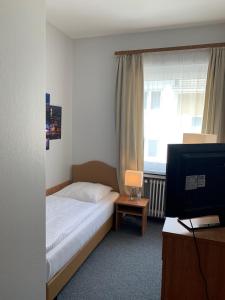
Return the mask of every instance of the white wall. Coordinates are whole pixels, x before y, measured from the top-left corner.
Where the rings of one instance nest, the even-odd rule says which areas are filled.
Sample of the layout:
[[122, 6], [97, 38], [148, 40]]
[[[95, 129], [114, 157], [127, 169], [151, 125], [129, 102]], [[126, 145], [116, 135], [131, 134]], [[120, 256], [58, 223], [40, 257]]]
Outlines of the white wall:
[[70, 179], [71, 166], [72, 162], [72, 73], [72, 40], [67, 37], [54, 27], [49, 24], [47, 24], [47, 85], [47, 91], [51, 96], [50, 100], [52, 105], [62, 106], [62, 135], [60, 140], [50, 140], [50, 149], [46, 151], [46, 187], [48, 188]]
[[76, 163], [94, 159], [98, 159], [116, 166], [115, 130], [114, 119], [116, 67], [116, 58], [113, 56], [115, 51], [122, 50], [164, 47], [219, 42], [225, 42], [225, 24], [219, 25], [180, 29], [175, 29], [142, 33], [130, 34], [107, 37], [81, 39], [74, 41], [74, 55], [75, 59], [74, 66], [73, 114], [73, 162]]
[[0, 300], [16, 299], [21, 300], [40, 300], [45, 299], [45, 279], [46, 273], [45, 250], [45, 206], [44, 193], [45, 189], [44, 174], [44, 150], [45, 142], [44, 138], [45, 110], [44, 100], [45, 84], [45, 0], [2, 0], [0, 12], [0, 34], [1, 38], [0, 55], [0, 101], [1, 105], [0, 112], [0, 179]]

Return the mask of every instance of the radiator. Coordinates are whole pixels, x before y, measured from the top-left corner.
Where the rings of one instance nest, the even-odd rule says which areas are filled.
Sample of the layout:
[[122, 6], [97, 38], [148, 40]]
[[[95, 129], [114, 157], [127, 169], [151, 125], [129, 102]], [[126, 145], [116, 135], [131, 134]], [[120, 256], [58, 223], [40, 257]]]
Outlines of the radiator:
[[145, 197], [150, 199], [149, 203], [148, 216], [153, 217], [160, 218], [164, 218], [165, 202], [165, 183], [166, 177], [163, 175], [155, 175], [145, 174], [144, 179], [144, 195]]

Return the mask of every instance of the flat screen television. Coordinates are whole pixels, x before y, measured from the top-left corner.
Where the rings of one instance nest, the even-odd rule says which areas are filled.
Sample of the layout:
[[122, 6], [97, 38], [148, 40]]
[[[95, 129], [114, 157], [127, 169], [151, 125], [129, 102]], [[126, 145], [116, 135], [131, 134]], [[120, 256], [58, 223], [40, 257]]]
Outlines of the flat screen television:
[[195, 227], [224, 226], [225, 224], [225, 144], [220, 144], [217, 143], [213, 144], [169, 144], [167, 151], [166, 185], [166, 206], [165, 215], [168, 217], [178, 217], [178, 219], [183, 225], [191, 230], [190, 223], [185, 221], [194, 218], [216, 215], [219, 217], [219, 223], [207, 224], [201, 224]]

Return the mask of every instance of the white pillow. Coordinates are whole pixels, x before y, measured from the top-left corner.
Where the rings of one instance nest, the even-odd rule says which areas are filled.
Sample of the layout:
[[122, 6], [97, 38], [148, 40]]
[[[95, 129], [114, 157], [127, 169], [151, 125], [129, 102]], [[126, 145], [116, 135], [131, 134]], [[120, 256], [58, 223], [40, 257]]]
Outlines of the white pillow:
[[80, 201], [91, 202], [96, 203], [109, 193], [112, 189], [111, 187], [103, 185], [98, 183], [81, 182], [77, 182], [70, 185], [69, 185], [55, 194], [56, 195], [60, 197], [66, 197], [75, 199]]

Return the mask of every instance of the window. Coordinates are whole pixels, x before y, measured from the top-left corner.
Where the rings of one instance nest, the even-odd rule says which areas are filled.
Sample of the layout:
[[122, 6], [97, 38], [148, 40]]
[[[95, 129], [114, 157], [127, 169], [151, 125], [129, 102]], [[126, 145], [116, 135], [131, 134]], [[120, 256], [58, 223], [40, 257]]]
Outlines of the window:
[[157, 173], [165, 173], [167, 148], [167, 144], [172, 143], [182, 143], [183, 132], [194, 133], [200, 133], [202, 124], [205, 92], [209, 55], [208, 50], [189, 50], [187, 51], [178, 51], [145, 54], [144, 59], [144, 92], [145, 96], [144, 115], [144, 135], [145, 139], [144, 156], [144, 167], [145, 171]]
[[157, 147], [158, 141], [156, 140], [148, 140], [148, 156], [151, 157], [155, 157], [157, 154]]
[[151, 109], [159, 109], [160, 107], [160, 100], [161, 92], [159, 91], [152, 91], [151, 94]]
[[144, 94], [144, 110], [148, 109], [147, 108], [148, 102], [148, 93], [149, 95], [148, 91], [145, 91]]
[[202, 117], [200, 116], [195, 116], [193, 117], [192, 118], [192, 126], [193, 128], [200, 127], [201, 127], [202, 121]]

